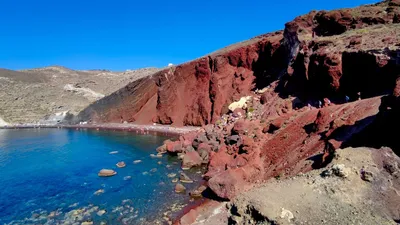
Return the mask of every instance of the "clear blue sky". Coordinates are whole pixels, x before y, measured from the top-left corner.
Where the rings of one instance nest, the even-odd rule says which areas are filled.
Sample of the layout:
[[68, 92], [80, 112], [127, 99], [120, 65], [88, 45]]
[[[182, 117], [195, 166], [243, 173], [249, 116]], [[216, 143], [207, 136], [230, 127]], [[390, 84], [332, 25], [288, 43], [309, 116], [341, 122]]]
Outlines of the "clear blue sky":
[[276, 1], [258, 0], [211, 0], [205, 1], [183, 0], [168, 1], [154, 0], [78, 0], [3, 0], [0, 9], [0, 68], [19, 69], [41, 67], [51, 65], [61, 65], [75, 69], [99, 69], [122, 70], [153, 66], [162, 67], [170, 63], [178, 64], [196, 58], [233, 43], [248, 39], [257, 35], [277, 30], [283, 29], [284, 23], [291, 20], [296, 16], [314, 10], [342, 8], [377, 2], [377, 0], [281, 0]]

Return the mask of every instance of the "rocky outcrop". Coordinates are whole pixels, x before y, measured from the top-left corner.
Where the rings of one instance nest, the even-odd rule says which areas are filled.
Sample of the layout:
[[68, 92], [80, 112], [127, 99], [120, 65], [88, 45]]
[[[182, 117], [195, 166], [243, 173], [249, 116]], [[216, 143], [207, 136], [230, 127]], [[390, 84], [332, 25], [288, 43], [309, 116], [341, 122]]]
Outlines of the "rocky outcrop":
[[353, 99], [361, 92], [363, 98], [385, 94], [397, 74], [399, 61], [398, 47], [400, 32], [395, 22], [400, 10], [395, 0], [355, 8], [331, 11], [310, 12], [306, 15], [298, 17], [286, 24], [284, 32], [278, 32], [260, 36], [226, 48], [202, 58], [174, 67], [170, 67], [147, 78], [133, 82], [117, 92], [95, 103], [82, 112], [78, 118], [95, 122], [132, 122], [144, 124], [153, 123], [200, 126], [216, 122], [220, 116], [228, 112], [228, 105], [249, 94], [252, 90], [264, 88], [275, 81], [279, 81], [276, 91], [283, 97], [291, 95], [296, 96], [305, 101], [328, 97], [334, 102], [343, 101], [345, 95]]
[[[396, 1], [392, 0], [351, 9], [314, 12], [296, 18], [285, 25], [285, 31], [260, 36], [187, 63], [158, 72], [151, 77], [136, 81], [84, 111], [83, 115], [95, 122], [129, 122], [203, 126], [203, 130], [184, 135], [174, 142], [168, 142], [158, 151], [178, 155], [183, 159], [183, 169], [207, 163], [208, 169], [204, 177], [208, 180], [208, 186], [221, 198], [229, 199], [257, 183], [270, 178], [294, 174], [323, 166], [332, 160], [335, 149], [352, 142], [369, 127], [385, 118], [389, 114], [394, 118], [396, 114], [387, 112], [387, 108], [396, 112], [398, 89], [396, 82], [400, 73], [400, 27], [395, 23], [399, 9]], [[392, 93], [391, 98], [381, 97]]]
[[131, 83], [122, 89], [93, 104], [79, 114], [75, 120], [82, 120], [96, 122], [126, 122], [172, 124], [176, 126], [183, 125], [192, 125], [199, 126], [211, 123], [228, 111], [228, 105], [233, 101], [248, 93], [257, 86], [256, 78], [263, 81], [276, 79], [275, 72], [281, 73], [284, 67], [283, 58], [286, 57], [279, 48], [282, 37], [282, 31], [272, 34], [258, 37], [240, 45], [181, 65], [163, 70], [150, 77], [144, 78]]
[[[236, 198], [228, 205], [231, 224], [300, 224], [304, 223], [317, 224], [324, 223], [333, 224], [352, 221], [356, 223], [369, 224], [396, 224], [399, 220], [398, 202], [400, 197], [397, 193], [400, 187], [399, 171], [400, 159], [390, 149], [386, 148], [379, 149], [359, 148], [354, 149], [350, 148], [337, 151], [337, 155], [332, 164], [325, 168], [291, 178], [282, 178], [260, 185]], [[212, 224], [212, 218], [206, 222]]]

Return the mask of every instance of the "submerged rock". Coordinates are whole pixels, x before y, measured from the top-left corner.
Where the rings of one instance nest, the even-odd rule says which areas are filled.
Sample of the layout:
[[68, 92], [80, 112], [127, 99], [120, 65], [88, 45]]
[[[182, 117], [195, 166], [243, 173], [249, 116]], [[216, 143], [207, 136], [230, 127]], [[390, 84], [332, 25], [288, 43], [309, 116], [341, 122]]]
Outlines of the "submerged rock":
[[141, 160], [134, 160], [133, 163], [136, 164], [141, 163], [143, 161]]
[[82, 222], [81, 225], [93, 225], [93, 222], [91, 221], [84, 221], [86, 222]]
[[130, 180], [131, 178], [131, 176], [126, 176], [122, 179], [126, 180]]
[[180, 175], [180, 181], [184, 183], [193, 183], [193, 180], [189, 178], [189, 176], [182, 172]]
[[121, 161], [122, 162], [119, 162], [115, 165], [119, 168], [124, 168], [126, 166], [125, 162]]
[[109, 154], [116, 154], [120, 152], [117, 151], [113, 151], [109, 152]]
[[167, 175], [170, 179], [171, 178], [176, 177], [177, 174], [175, 173], [171, 173]]
[[108, 177], [116, 175], [117, 173], [116, 171], [109, 169], [102, 169], [98, 174], [98, 176], [103, 177]]
[[178, 183], [179, 184], [176, 184], [175, 188], [175, 192], [178, 193], [182, 193], [186, 191], [186, 189], [182, 184]]
[[94, 191], [94, 195], [99, 195], [104, 193], [105, 192], [104, 189], [101, 189], [97, 190], [95, 193]]
[[103, 216], [106, 212], [106, 210], [99, 210], [97, 213], [98, 216]]

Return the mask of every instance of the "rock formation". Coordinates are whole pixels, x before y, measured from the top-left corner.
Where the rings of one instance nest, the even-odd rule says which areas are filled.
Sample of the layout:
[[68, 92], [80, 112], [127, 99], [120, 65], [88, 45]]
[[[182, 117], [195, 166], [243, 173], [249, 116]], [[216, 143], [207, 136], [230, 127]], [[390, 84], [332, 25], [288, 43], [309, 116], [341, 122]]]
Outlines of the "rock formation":
[[[396, 0], [388, 0], [376, 4], [341, 10], [313, 12], [296, 18], [285, 25], [285, 30], [260, 36], [187, 63], [166, 69], [153, 75], [131, 83], [117, 92], [95, 103], [80, 113], [78, 118], [98, 122], [127, 122], [202, 126], [201, 130], [185, 134], [175, 141], [166, 142], [157, 152], [179, 155], [183, 160], [183, 169], [207, 163], [207, 171], [204, 176], [209, 188], [221, 199], [234, 199], [238, 194], [274, 177], [278, 178], [325, 167], [334, 159], [336, 149], [351, 146], [391, 147], [395, 153], [400, 153], [399, 145], [390, 128], [399, 126], [400, 64], [400, 3]], [[334, 168], [335, 173], [347, 176], [348, 172], [340, 166]], [[290, 214], [284, 211], [284, 217]]]

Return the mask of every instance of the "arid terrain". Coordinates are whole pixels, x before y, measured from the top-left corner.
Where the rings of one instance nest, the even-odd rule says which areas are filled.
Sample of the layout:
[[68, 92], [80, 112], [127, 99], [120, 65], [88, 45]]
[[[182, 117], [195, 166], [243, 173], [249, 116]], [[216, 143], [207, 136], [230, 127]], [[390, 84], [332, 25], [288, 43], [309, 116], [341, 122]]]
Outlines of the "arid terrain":
[[93, 102], [117, 90], [132, 81], [150, 75], [159, 70], [155, 68], [149, 68], [131, 71], [119, 72], [114, 72], [103, 70], [75, 71], [64, 67], [56, 66], [42, 68], [17, 71], [4, 69], [0, 69], [0, 125], [10, 124], [44, 123], [54, 123], [63, 119], [66, 113], [76, 114]]

